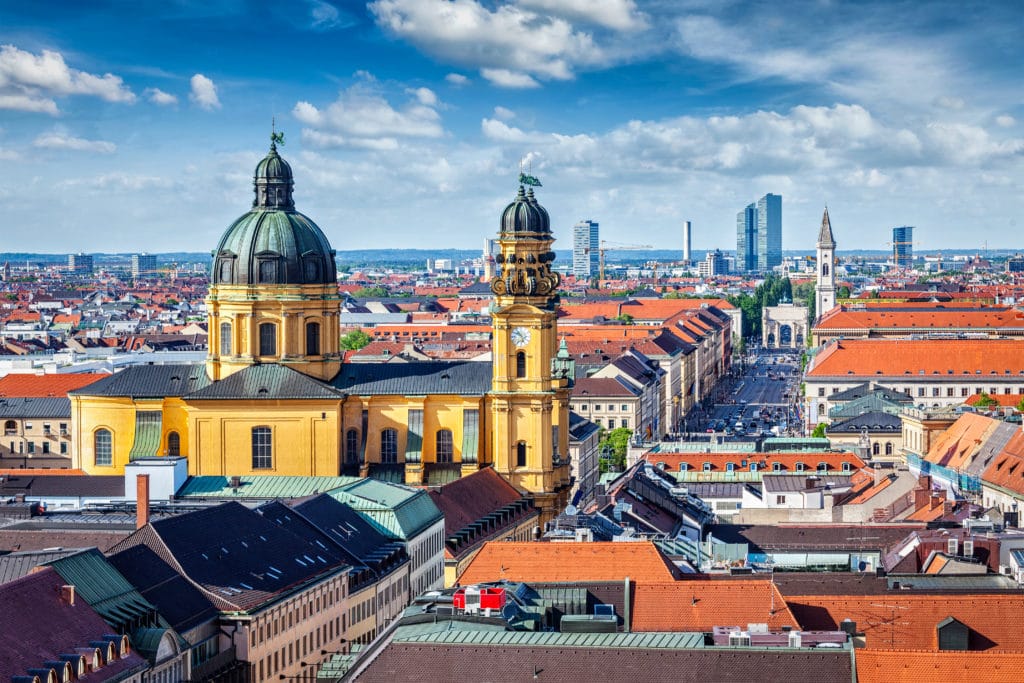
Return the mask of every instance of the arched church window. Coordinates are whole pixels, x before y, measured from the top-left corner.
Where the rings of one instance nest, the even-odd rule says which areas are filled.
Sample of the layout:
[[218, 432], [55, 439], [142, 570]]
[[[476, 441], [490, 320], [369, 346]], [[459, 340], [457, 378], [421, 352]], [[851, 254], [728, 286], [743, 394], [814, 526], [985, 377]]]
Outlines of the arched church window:
[[96, 466], [110, 466], [113, 464], [112, 459], [112, 433], [106, 429], [99, 429], [94, 434], [94, 457]]
[[259, 355], [264, 356], [269, 356], [276, 355], [276, 325], [273, 323], [261, 323], [259, 326]]
[[893, 445], [890, 441], [885, 444], [885, 454], [888, 455], [892, 455], [893, 453]]
[[391, 428], [387, 428], [381, 431], [380, 457], [382, 463], [391, 464], [397, 463], [398, 449], [398, 434], [396, 429]]
[[823, 264], [822, 267], [822, 275], [824, 276], [828, 276], [829, 274], [829, 268], [828, 264]]
[[527, 445], [525, 441], [519, 441], [516, 445], [516, 467], [525, 467], [527, 463]]
[[516, 353], [516, 378], [522, 378], [526, 377], [526, 356], [525, 352], [520, 351]]
[[220, 355], [225, 356], [231, 355], [232, 351], [232, 324], [227, 322], [222, 322], [219, 329], [220, 335]]
[[272, 440], [272, 432], [270, 427], [266, 426], [252, 427], [251, 433], [252, 439], [252, 469], [271, 469], [273, 465]]
[[233, 266], [231, 258], [222, 258], [220, 262], [220, 282], [229, 283], [232, 281], [232, 268]]
[[167, 456], [180, 456], [180, 437], [179, 433], [175, 431], [168, 432], [167, 441]]
[[320, 355], [320, 324], [315, 322], [306, 323], [305, 332], [306, 330], [306, 354], [312, 356]]
[[875, 455], [879, 455], [880, 453], [880, 443], [876, 442], [872, 444], [872, 454]]
[[452, 431], [448, 429], [442, 429], [437, 431], [436, 436], [436, 462], [441, 463], [451, 463], [453, 460], [453, 438]]

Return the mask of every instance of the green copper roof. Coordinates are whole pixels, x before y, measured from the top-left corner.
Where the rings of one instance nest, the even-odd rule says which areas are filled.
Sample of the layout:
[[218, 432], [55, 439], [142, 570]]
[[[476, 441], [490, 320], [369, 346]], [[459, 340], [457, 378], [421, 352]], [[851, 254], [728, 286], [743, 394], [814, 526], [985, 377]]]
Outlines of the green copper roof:
[[155, 614], [156, 608], [143, 597], [127, 579], [110, 564], [98, 549], [93, 548], [89, 550], [47, 563], [69, 584], [74, 585], [77, 593], [83, 599], [109, 624], [126, 624], [131, 621], [141, 618], [145, 619]]
[[318, 493], [328, 492], [362, 480], [358, 477], [336, 476], [257, 476], [240, 476], [241, 485], [237, 488], [232, 488], [229, 477], [221, 476], [195, 476], [188, 479], [177, 495], [180, 498], [248, 499], [264, 499], [268, 500], [304, 497]]
[[461, 623], [457, 623], [446, 629], [420, 629], [413, 626], [399, 626], [393, 638], [394, 642], [478, 645], [522, 647], [588, 648], [611, 649], [637, 648], [650, 649], [692, 649], [704, 647], [704, 635], [700, 633], [670, 633], [658, 632], [636, 633], [574, 633], [463, 629]]
[[160, 456], [159, 450], [162, 439], [162, 411], [137, 411], [134, 440], [132, 448], [129, 454], [129, 459], [134, 460], [145, 457]]
[[361, 513], [379, 530], [391, 538], [402, 540], [410, 540], [434, 523], [443, 520], [443, 515], [425, 491], [372, 479], [362, 479], [345, 486], [341, 489], [328, 492], [333, 498], [349, 505]]

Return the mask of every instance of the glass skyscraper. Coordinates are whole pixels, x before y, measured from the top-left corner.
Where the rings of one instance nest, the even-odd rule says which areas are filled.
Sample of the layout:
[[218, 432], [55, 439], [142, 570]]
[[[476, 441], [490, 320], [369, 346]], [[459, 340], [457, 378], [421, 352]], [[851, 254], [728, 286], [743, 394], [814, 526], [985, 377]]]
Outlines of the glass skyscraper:
[[892, 240], [894, 265], [898, 268], [913, 268], [913, 232], [914, 228], [910, 226], [893, 227], [893, 235]]
[[769, 271], [782, 263], [782, 196], [769, 193], [737, 214], [737, 250], [736, 269], [741, 272], [760, 272]]
[[572, 269], [573, 275], [579, 278], [589, 278], [598, 274], [599, 264], [599, 223], [591, 220], [582, 220], [573, 227], [573, 248]]
[[736, 268], [737, 272], [748, 272], [757, 270], [757, 209], [755, 204], [750, 204], [737, 214], [737, 245]]

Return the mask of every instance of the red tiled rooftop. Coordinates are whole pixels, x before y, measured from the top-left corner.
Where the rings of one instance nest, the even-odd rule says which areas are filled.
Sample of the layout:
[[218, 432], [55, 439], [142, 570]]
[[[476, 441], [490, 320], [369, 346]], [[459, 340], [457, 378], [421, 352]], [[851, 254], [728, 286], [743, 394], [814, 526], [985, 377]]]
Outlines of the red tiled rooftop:
[[739, 626], [745, 629], [749, 623], [767, 623], [771, 630], [778, 630], [785, 626], [800, 627], [778, 589], [770, 580], [760, 580], [686, 580], [662, 583], [639, 583], [635, 588], [635, 600], [632, 624], [633, 631], [709, 632], [716, 626]]
[[67, 392], [87, 386], [108, 376], [104, 374], [75, 373], [77, 374], [46, 374], [42, 375], [20, 374], [8, 374], [0, 379], [0, 396], [26, 398], [67, 397]]
[[787, 596], [787, 603], [804, 630], [834, 630], [847, 618], [856, 622], [858, 631], [866, 633], [866, 647], [873, 649], [899, 648], [937, 650], [937, 625], [951, 615], [971, 629], [970, 650], [1020, 650], [1020, 615], [1024, 609], [1024, 595], [1015, 592], [1003, 594], [887, 594], [883, 596], [843, 596], [839, 595]]
[[591, 581], [622, 581], [627, 577], [639, 583], [664, 582], [675, 580], [674, 568], [652, 542], [582, 542], [506, 542], [492, 541], [484, 545], [458, 579], [464, 585], [505, 579], [530, 583]]
[[946, 378], [964, 381], [968, 378], [980, 381], [991, 377], [1020, 379], [1024, 383], [1024, 339], [846, 339], [830, 343], [815, 357], [806, 373], [810, 377], [881, 376], [895, 377], [900, 376]]
[[855, 655], [858, 683], [928, 683], [932, 681], [969, 681], [979, 683], [1016, 683], [1024, 679], [1024, 651], [1006, 652], [940, 651], [857, 649]]

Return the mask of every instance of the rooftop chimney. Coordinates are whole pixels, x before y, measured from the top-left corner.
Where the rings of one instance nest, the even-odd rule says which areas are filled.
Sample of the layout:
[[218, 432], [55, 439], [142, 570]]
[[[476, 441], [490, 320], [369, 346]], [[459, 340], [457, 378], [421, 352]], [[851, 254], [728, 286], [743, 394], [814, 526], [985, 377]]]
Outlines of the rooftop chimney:
[[70, 606], [74, 606], [75, 602], [75, 586], [69, 584], [61, 586], [61, 600], [63, 604]]
[[139, 474], [137, 477], [136, 494], [137, 502], [137, 515], [136, 528], [140, 529], [146, 526], [150, 520], [150, 513], [149, 474]]

